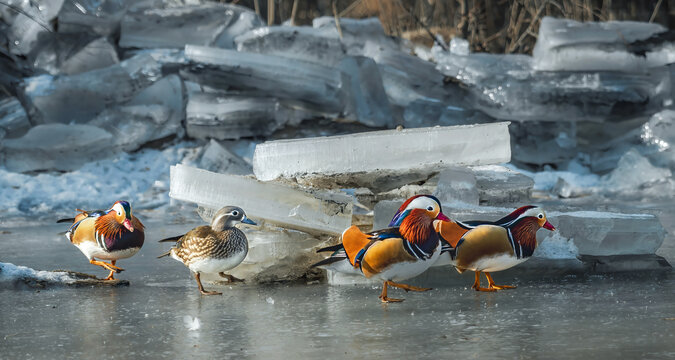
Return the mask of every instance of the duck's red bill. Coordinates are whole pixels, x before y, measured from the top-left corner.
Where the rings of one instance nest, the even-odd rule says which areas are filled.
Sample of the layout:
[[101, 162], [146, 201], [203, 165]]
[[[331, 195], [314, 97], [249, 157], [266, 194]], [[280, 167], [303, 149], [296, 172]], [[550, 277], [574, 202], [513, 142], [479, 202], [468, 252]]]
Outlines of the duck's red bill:
[[128, 229], [131, 232], [135, 231], [134, 230], [134, 228], [129, 219], [125, 219], [123, 222], [124, 227]]
[[547, 220], [543, 226], [546, 229], [553, 231], [555, 231], [555, 227], [549, 222]]
[[436, 218], [436, 219], [444, 221], [450, 221], [450, 220], [447, 216], [442, 213], [439, 212], [439, 213]]

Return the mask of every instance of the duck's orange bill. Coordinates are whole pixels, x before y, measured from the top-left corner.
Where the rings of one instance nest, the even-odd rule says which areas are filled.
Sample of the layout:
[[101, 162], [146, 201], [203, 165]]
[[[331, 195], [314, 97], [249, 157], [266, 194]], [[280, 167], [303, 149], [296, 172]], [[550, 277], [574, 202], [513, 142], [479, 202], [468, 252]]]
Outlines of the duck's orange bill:
[[555, 231], [555, 227], [549, 222], [547, 220], [543, 226], [544, 228], [549, 230], [551, 231]]

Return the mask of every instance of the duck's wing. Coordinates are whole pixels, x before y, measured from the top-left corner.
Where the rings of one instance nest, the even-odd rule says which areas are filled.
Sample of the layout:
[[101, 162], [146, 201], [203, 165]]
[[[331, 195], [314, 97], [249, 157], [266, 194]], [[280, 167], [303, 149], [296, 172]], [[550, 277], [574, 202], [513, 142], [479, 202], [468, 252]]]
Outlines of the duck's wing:
[[456, 247], [454, 259], [454, 264], [459, 270], [468, 268], [479, 260], [496, 256], [503, 255], [513, 254], [513, 249], [506, 229], [502, 226], [490, 225], [481, 225], [469, 231], [461, 238]]

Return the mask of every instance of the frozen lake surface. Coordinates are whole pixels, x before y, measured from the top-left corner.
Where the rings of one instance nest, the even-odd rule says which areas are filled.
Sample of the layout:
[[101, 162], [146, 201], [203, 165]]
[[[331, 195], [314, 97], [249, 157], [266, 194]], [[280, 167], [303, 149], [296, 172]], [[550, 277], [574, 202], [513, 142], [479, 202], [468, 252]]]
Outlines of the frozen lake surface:
[[[45, 289], [0, 287], [0, 358], [189, 358], [452, 358], [475, 359], [504, 358], [561, 358], [580, 359], [675, 358], [675, 273], [547, 278], [511, 278], [496, 273], [497, 283], [518, 284], [518, 289], [492, 293], [478, 293], [470, 289], [472, 274], [459, 275], [449, 269], [449, 284], [425, 293], [407, 293], [390, 289], [390, 296], [406, 298], [403, 303], [384, 305], [378, 301], [379, 286], [329, 286], [323, 283], [219, 286], [223, 296], [200, 297], [193, 279], [185, 267], [172, 259], [154, 259], [169, 246], [155, 242], [161, 238], [177, 234], [196, 224], [162, 225], [155, 221], [146, 221], [149, 231], [145, 246], [137, 256], [117, 263], [126, 270], [117, 277], [130, 280], [131, 286], [115, 288], [84, 288], [52, 287]], [[36, 227], [0, 228], [0, 260], [41, 270], [66, 269], [104, 276], [106, 272], [88, 263], [83, 255], [57, 232], [66, 230], [61, 224]], [[664, 254], [672, 264], [673, 254]]]

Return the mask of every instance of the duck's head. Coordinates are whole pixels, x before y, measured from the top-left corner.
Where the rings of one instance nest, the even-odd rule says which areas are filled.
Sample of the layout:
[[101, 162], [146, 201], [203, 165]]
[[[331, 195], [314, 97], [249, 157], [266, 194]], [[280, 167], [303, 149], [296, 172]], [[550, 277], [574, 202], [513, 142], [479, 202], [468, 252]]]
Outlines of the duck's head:
[[115, 202], [109, 211], [109, 213], [113, 212], [113, 217], [118, 223], [123, 225], [126, 229], [132, 232], [135, 231], [131, 221], [132, 217], [132, 210], [129, 202], [122, 200], [119, 201]]
[[389, 226], [392, 227], [400, 226], [404, 219], [413, 212], [424, 214], [433, 220], [451, 221], [448, 217], [442, 213], [442, 207], [439, 200], [435, 196], [429, 195], [416, 195], [405, 201], [394, 216]]
[[546, 212], [542, 208], [534, 206], [527, 206], [529, 207], [520, 208], [524, 210], [517, 218], [518, 219], [529, 218], [536, 221], [540, 228], [544, 228], [551, 231], [555, 231], [555, 227], [547, 220]]
[[213, 217], [211, 223], [211, 228], [215, 231], [222, 231], [235, 225], [240, 222], [245, 224], [258, 225], [248, 218], [245, 213], [241, 208], [234, 206], [225, 206], [216, 212]]

